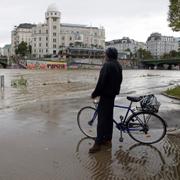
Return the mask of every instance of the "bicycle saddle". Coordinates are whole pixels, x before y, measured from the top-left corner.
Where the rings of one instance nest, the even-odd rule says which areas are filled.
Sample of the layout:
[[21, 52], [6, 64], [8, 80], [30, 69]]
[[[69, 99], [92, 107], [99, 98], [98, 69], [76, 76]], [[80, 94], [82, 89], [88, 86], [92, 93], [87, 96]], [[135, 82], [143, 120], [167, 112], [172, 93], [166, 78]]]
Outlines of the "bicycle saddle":
[[133, 102], [138, 102], [144, 97], [141, 96], [137, 97], [127, 96], [127, 99]]

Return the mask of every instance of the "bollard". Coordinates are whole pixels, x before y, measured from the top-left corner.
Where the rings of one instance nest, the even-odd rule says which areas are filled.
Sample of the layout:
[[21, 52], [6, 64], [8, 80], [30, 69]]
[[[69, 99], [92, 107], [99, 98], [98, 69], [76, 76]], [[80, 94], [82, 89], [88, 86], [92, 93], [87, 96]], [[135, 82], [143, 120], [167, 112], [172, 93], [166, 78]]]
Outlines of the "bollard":
[[0, 78], [1, 83], [0, 84], [1, 84], [1, 88], [4, 88], [4, 75], [1, 75]]

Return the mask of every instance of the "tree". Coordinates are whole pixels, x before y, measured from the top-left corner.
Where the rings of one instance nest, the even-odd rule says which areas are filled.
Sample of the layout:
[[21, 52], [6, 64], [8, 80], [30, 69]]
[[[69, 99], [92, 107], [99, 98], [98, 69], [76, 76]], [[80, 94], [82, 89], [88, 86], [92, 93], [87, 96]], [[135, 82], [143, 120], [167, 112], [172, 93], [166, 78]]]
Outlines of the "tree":
[[170, 0], [169, 11], [168, 15], [169, 27], [171, 27], [173, 31], [180, 31], [180, 0]]
[[30, 52], [30, 49], [28, 47], [26, 42], [22, 41], [18, 46], [18, 47], [15, 51], [15, 53], [20, 55], [24, 57], [26, 55], [27, 55], [29, 49]]
[[174, 50], [173, 50], [169, 52], [171, 58], [172, 57], [177, 57], [178, 56], [178, 52]]
[[175, 58], [179, 58], [180, 56], [180, 52], [178, 52], [174, 50], [173, 50], [168, 53], [164, 53], [161, 57], [162, 59]]
[[160, 58], [162, 59], [166, 59], [170, 58], [170, 57], [169, 53], [164, 53]]
[[144, 49], [140, 48], [141, 49], [138, 49], [136, 53], [136, 57], [142, 59], [152, 59], [153, 57], [150, 51], [148, 51]]

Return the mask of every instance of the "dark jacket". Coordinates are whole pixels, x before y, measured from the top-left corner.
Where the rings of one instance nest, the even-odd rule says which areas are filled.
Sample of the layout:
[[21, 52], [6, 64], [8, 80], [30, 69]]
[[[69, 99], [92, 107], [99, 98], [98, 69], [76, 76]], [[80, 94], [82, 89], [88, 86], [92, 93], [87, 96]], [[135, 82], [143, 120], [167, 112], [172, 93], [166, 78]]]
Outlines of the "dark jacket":
[[122, 68], [118, 61], [114, 60], [108, 60], [103, 66], [100, 72], [99, 78], [95, 89], [91, 95], [92, 98], [94, 98], [98, 96], [111, 97], [115, 97], [120, 92], [120, 88], [122, 80]]

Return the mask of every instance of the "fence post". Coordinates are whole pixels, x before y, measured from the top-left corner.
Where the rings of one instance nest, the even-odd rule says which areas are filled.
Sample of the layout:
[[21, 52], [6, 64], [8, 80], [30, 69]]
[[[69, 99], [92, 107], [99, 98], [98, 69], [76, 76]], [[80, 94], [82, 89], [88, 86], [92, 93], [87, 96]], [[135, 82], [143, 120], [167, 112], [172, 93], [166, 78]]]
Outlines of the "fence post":
[[4, 88], [4, 75], [0, 75], [0, 82], [1, 80], [0, 84], [1, 86], [0, 87], [3, 88]]

